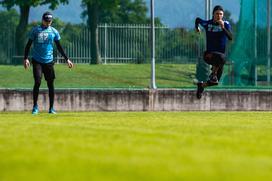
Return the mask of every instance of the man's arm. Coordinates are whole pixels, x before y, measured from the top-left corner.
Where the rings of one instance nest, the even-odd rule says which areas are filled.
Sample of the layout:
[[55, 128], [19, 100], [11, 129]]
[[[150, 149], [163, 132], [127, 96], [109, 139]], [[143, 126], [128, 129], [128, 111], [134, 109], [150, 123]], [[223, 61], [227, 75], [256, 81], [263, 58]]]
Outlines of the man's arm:
[[32, 45], [33, 40], [29, 39], [25, 47], [24, 58], [24, 68], [27, 69], [30, 65], [30, 61], [29, 63], [28, 57], [31, 45]]
[[195, 21], [195, 29], [198, 33], [199, 32], [201, 31], [199, 27], [199, 25], [202, 20], [198, 17], [197, 17]]
[[59, 40], [58, 40], [56, 41], [55, 41], [57, 48], [60, 53], [64, 58], [67, 62], [68, 58], [65, 53], [61, 45]]
[[201, 20], [198, 16], [195, 20], [195, 28], [197, 29], [198, 28], [201, 21]]
[[230, 41], [231, 39], [232, 41], [233, 37], [232, 32], [229, 30], [225, 28], [223, 28], [223, 30]]
[[226, 35], [229, 40], [232, 40], [233, 38], [232, 32], [230, 30], [230, 25], [227, 23], [225, 27], [225, 22], [222, 20], [221, 20], [217, 22], [217, 24], [218, 22], [221, 27], [223, 31]]
[[24, 59], [28, 59], [28, 57], [30, 49], [31, 46], [33, 41], [30, 39], [29, 39], [25, 47], [24, 58]]
[[69, 68], [72, 68], [73, 67], [73, 63], [72, 63], [70, 59], [69, 61], [69, 59], [65, 53], [61, 45], [59, 40], [56, 40], [55, 42], [58, 50], [60, 53], [64, 58], [67, 62]]
[[199, 26], [200, 24], [206, 31], [207, 27], [209, 21], [204, 20], [198, 17], [197, 17], [195, 21], [195, 29], [197, 32], [201, 32], [201, 30]]

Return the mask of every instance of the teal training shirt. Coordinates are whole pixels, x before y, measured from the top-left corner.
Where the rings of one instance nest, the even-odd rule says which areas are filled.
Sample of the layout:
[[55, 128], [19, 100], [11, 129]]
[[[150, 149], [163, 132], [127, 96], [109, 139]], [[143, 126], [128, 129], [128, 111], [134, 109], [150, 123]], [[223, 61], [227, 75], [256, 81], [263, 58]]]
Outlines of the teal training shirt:
[[49, 27], [38, 26], [34, 27], [30, 33], [29, 37], [33, 42], [34, 46], [33, 47], [32, 58], [41, 63], [49, 63], [53, 61], [53, 47], [54, 41], [57, 41], [61, 39], [61, 38], [58, 31], [54, 28], [50, 26]]

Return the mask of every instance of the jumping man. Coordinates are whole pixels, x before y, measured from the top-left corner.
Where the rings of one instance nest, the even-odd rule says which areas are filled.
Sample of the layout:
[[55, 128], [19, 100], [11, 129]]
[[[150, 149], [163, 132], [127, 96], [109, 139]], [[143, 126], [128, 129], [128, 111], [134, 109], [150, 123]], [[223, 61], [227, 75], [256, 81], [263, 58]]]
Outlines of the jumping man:
[[219, 81], [223, 72], [223, 68], [225, 63], [225, 49], [227, 41], [228, 38], [228, 40], [232, 40], [231, 24], [223, 19], [224, 15], [224, 11], [222, 7], [218, 5], [214, 7], [213, 12], [213, 19], [206, 21], [199, 18], [196, 18], [195, 23], [195, 28], [198, 33], [202, 32], [201, 31], [199, 27], [200, 24], [205, 30], [206, 32], [206, 44], [207, 49], [204, 53], [203, 58], [206, 63], [210, 65], [212, 65], [212, 71], [207, 82], [198, 82], [197, 85], [197, 98], [200, 99], [204, 90], [205, 87], [209, 86], [218, 85], [218, 81]]

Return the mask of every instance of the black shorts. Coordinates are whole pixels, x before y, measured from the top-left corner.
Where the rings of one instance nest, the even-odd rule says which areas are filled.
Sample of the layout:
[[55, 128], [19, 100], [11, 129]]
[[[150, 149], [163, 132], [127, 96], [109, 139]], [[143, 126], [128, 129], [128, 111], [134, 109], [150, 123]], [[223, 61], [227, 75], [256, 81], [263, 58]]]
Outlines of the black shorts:
[[51, 81], [55, 79], [54, 62], [49, 63], [45, 64], [35, 61], [37, 60], [32, 59], [33, 71], [33, 76], [36, 82], [37, 81], [41, 81], [42, 77], [42, 73], [43, 73], [46, 81]]
[[[205, 51], [204, 54], [203, 58], [204, 60], [207, 64], [217, 66], [226, 64], [225, 63], [225, 54], [224, 54], [220, 52], [213, 52]], [[210, 56], [212, 57], [207, 57], [208, 54], [212, 55]]]

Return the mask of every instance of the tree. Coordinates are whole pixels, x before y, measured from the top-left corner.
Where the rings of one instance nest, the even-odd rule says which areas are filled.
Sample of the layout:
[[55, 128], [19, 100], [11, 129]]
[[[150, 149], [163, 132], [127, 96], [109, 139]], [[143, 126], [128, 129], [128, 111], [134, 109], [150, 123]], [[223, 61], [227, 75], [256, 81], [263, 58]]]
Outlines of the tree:
[[14, 9], [10, 9], [9, 11], [0, 11], [0, 28], [2, 32], [6, 32], [11, 31], [15, 28], [19, 21], [19, 16], [18, 12]]
[[141, 0], [120, 0], [118, 6], [112, 12], [112, 9], [106, 10], [101, 13], [100, 21], [104, 23], [127, 23], [131, 24], [138, 23], [149, 23], [149, 18], [147, 17], [147, 13], [148, 9], [146, 5], [145, 1]]
[[104, 1], [98, 0], [82, 0], [83, 7], [85, 7], [87, 11], [83, 12], [83, 16], [88, 16], [88, 20], [87, 22], [89, 27], [91, 31], [91, 55], [92, 57], [91, 64], [96, 64], [101, 63], [101, 59], [99, 50], [98, 39], [98, 24], [101, 23], [110, 23], [108, 22], [115, 23], [148, 23], [147, 12], [147, 8], [145, 2], [142, 0], [102, 0]]
[[87, 11], [85, 12], [85, 16], [87, 13], [88, 19], [87, 23], [90, 29], [91, 33], [91, 64], [97, 64], [101, 63], [101, 58], [99, 50], [98, 39], [98, 25], [100, 22], [101, 12], [106, 11], [104, 10], [109, 10], [113, 11], [117, 6], [119, 0], [103, 0], [105, 1], [97, 0], [83, 0], [82, 2], [83, 6], [87, 8]]
[[11, 11], [0, 11], [0, 30], [1, 28], [0, 37], [0, 42], [2, 42], [0, 45], [0, 63], [3, 64], [10, 63], [11, 61], [9, 58], [10, 53], [13, 52], [14, 48], [13, 49], [13, 44], [15, 44], [11, 41], [14, 40], [14, 32], [15, 28], [18, 23], [19, 19], [19, 15], [17, 11], [14, 9], [9, 10]]
[[14, 6], [19, 6], [20, 15], [19, 22], [16, 28], [15, 38], [16, 50], [16, 54], [19, 55], [23, 55], [24, 50], [24, 46], [27, 29], [28, 22], [29, 16], [29, 12], [31, 7], [35, 7], [39, 5], [43, 5], [47, 4], [51, 5], [48, 7], [53, 10], [54, 9], [61, 3], [66, 4], [64, 3], [68, 3], [68, 0], [26, 0], [28, 1], [22, 0], [1, 0], [0, 4], [1, 4], [9, 10], [10, 9]]

